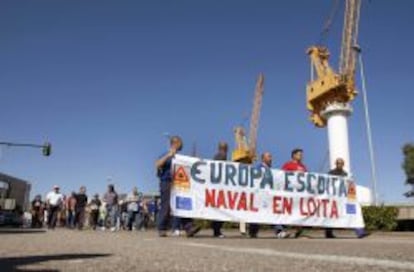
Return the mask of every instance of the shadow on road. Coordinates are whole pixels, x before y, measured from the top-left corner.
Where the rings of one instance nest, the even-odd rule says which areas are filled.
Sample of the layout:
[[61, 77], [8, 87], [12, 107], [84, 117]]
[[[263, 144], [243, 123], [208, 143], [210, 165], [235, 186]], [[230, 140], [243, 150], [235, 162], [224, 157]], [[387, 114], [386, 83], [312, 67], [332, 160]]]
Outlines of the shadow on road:
[[55, 269], [42, 269], [38, 270], [19, 268], [17, 267], [21, 266], [34, 264], [42, 262], [53, 261], [60, 261], [76, 259], [87, 259], [92, 258], [107, 257], [111, 254], [60, 254], [58, 255], [52, 255], [32, 256], [12, 257], [0, 258], [0, 270], [3, 272], [29, 272], [27, 271], [34, 272], [58, 272], [61, 270]]
[[0, 228], [0, 235], [3, 234], [31, 234], [44, 233], [47, 231], [44, 229], [28, 229], [10, 228]]

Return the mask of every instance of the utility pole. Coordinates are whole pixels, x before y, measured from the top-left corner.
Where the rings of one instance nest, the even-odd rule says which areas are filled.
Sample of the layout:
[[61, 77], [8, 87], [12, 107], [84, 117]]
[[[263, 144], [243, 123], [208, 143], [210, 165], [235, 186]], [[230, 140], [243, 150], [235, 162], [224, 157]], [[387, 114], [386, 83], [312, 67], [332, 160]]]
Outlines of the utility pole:
[[358, 59], [360, 67], [360, 73], [362, 89], [362, 94], [363, 98], [364, 108], [366, 127], [368, 146], [370, 159], [371, 177], [371, 182], [373, 201], [375, 206], [379, 205], [378, 204], [377, 183], [376, 167], [372, 137], [372, 133], [370, 119], [368, 102], [367, 95], [366, 85], [362, 55], [362, 49], [358, 46], [353, 46], [354, 50], [358, 53]]

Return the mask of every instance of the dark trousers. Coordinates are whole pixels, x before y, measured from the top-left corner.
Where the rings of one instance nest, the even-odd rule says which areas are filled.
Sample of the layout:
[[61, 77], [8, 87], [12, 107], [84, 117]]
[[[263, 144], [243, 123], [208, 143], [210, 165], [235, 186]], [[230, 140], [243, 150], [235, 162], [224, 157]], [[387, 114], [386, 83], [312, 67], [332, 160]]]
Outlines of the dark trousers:
[[91, 228], [92, 226], [93, 230], [95, 230], [98, 224], [99, 212], [99, 210], [92, 210], [90, 213], [90, 220]]
[[59, 210], [59, 206], [50, 206], [48, 210], [48, 227], [52, 229], [54, 229], [56, 226], [57, 218], [57, 214]]
[[75, 217], [75, 223], [78, 228], [78, 229], [82, 229], [84, 224], [85, 216], [85, 208], [83, 207], [78, 207], [80, 208], [76, 208]]
[[[171, 182], [160, 181], [160, 209], [158, 213], [158, 230], [161, 231], [165, 231], [168, 229], [171, 217], [171, 213], [170, 212], [171, 210], [170, 206], [171, 188]], [[187, 232], [190, 231], [193, 225], [193, 220], [190, 218], [181, 218], [181, 224], [183, 225], [183, 229]]]
[[[359, 237], [364, 236], [366, 232], [365, 233], [365, 229], [361, 228], [356, 228], [358, 229], [354, 229], [356, 236]], [[326, 228], [325, 231], [325, 237], [335, 237], [333, 231], [333, 229], [331, 228]]]
[[193, 219], [189, 218], [181, 218], [181, 222], [183, 226], [183, 229], [188, 233], [193, 227]]
[[258, 235], [259, 229], [259, 224], [249, 224], [249, 228], [248, 233], [249, 231], [249, 236], [253, 236], [254, 237]]
[[212, 221], [211, 226], [213, 230], [213, 234], [214, 236], [218, 236], [222, 234], [221, 231], [221, 227], [222, 229], [223, 222], [219, 221]]
[[32, 223], [31, 227], [34, 228], [41, 228], [43, 224], [42, 221], [42, 213], [39, 209], [39, 211], [33, 211], [32, 216]]
[[157, 223], [159, 232], [160, 231], [166, 231], [168, 228], [170, 220], [170, 206], [171, 186], [171, 182], [161, 181], [160, 184], [160, 209], [158, 213], [158, 221]]
[[173, 231], [177, 230], [181, 230], [182, 229], [182, 225], [181, 218], [179, 217], [174, 216], [172, 219], [172, 229]]
[[139, 214], [138, 211], [128, 211], [128, 225], [127, 223], [128, 230], [132, 230], [133, 224], [136, 228], [138, 219]]

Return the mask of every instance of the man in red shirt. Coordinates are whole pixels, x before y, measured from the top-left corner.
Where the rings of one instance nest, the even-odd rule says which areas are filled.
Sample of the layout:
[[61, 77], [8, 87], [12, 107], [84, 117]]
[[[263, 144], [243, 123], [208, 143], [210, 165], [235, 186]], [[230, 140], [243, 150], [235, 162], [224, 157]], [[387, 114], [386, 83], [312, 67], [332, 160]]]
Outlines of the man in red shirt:
[[291, 154], [291, 160], [287, 162], [282, 166], [282, 170], [286, 171], [295, 172], [307, 172], [307, 170], [306, 166], [302, 163], [303, 155], [303, 150], [301, 149], [294, 149]]
[[[296, 148], [298, 149], [294, 149], [291, 153], [291, 160], [287, 162], [282, 166], [282, 170], [289, 172], [307, 172], [307, 170], [306, 166], [302, 163], [303, 155], [303, 151], [304, 150]], [[296, 232], [295, 234], [295, 238], [299, 238], [303, 233], [303, 228], [299, 227]]]

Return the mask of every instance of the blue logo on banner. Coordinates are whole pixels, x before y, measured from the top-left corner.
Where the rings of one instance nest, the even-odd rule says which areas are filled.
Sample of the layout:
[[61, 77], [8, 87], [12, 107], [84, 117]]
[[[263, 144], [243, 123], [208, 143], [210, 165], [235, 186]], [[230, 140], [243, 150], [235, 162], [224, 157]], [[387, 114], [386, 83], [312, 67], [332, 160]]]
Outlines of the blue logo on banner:
[[356, 205], [354, 204], [346, 204], [346, 213], [349, 214], [354, 214], [358, 213], [356, 211]]
[[176, 209], [187, 210], [192, 210], [192, 199], [187, 197], [184, 197], [176, 196]]

